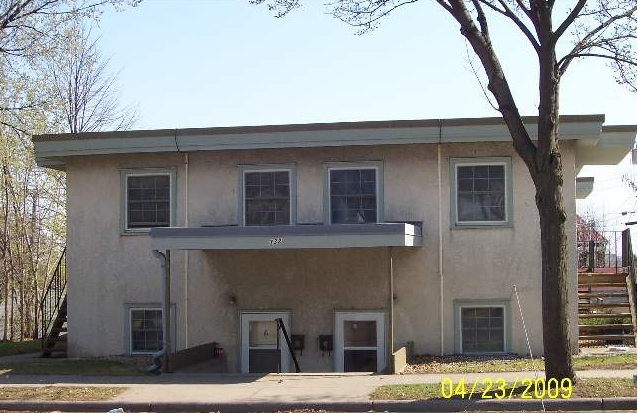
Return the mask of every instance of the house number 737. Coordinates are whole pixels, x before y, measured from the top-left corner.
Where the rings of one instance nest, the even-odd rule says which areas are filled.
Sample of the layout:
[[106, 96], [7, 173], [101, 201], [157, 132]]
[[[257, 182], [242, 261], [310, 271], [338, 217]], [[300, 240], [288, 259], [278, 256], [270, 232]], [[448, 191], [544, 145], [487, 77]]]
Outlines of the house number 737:
[[269, 243], [271, 245], [277, 245], [283, 243], [283, 238], [279, 237], [275, 238], [270, 238]]

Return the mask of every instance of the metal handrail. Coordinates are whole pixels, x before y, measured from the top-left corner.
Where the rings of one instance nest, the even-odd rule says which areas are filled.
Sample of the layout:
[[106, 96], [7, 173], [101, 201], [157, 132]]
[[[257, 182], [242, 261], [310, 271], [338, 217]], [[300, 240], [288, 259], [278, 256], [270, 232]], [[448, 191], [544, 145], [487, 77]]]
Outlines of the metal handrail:
[[47, 336], [56, 318], [66, 292], [67, 281], [66, 260], [66, 246], [62, 252], [54, 270], [47, 284], [40, 302], [41, 326], [40, 337], [44, 348]]
[[[635, 327], [636, 326], [636, 309], [638, 305], [637, 298], [636, 262], [637, 260], [632, 247], [630, 230], [628, 228], [622, 232], [622, 266], [627, 269], [627, 281], [628, 293], [632, 315], [632, 321]], [[636, 332], [635, 328], [634, 328], [634, 335]]]
[[623, 272], [625, 267], [624, 262], [625, 257], [623, 239], [623, 232], [619, 231], [599, 231], [589, 228], [578, 229], [577, 234], [577, 246], [578, 268], [585, 269], [589, 272], [593, 272], [597, 269], [603, 269], [617, 273]]
[[[291, 356], [295, 365], [296, 374], [301, 372], [299, 364], [297, 360], [295, 352], [289, 337], [282, 318], [278, 318], [274, 321], [276, 321], [277, 325], [277, 350], [279, 351], [280, 344], [279, 341], [279, 329], [282, 332], [284, 337]], [[278, 374], [280, 369], [279, 362], [278, 364]]]

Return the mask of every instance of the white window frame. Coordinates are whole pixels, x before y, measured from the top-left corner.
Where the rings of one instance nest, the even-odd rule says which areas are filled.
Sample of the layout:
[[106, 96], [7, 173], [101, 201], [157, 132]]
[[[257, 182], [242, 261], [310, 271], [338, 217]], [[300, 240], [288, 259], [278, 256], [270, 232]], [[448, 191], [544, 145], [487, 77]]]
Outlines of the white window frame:
[[[157, 310], [163, 313], [160, 303], [125, 303], [125, 324], [126, 328], [125, 333], [126, 340], [125, 342], [127, 347], [125, 353], [129, 355], [148, 355], [153, 354], [157, 351], [133, 351], [132, 311], [143, 310]], [[171, 302], [170, 311], [171, 346], [172, 353], [177, 350], [177, 334], [175, 318], [176, 313], [175, 304]], [[164, 320], [162, 314], [162, 330], [164, 327]], [[162, 333], [162, 340], [160, 343], [160, 349], [163, 342], [164, 337]]]
[[[384, 201], [383, 197], [384, 193], [383, 176], [383, 162], [379, 161], [366, 161], [362, 162], [336, 162], [326, 163], [324, 167], [324, 222], [329, 225], [332, 225], [331, 215], [331, 204], [332, 198], [330, 180], [330, 172], [334, 170], [375, 170], [376, 202], [376, 223], [383, 222], [384, 216], [383, 212], [384, 208]], [[344, 225], [341, 222], [334, 225]]]
[[[458, 346], [460, 354], [473, 355], [506, 354], [507, 354], [510, 344], [508, 338], [510, 333], [509, 320], [509, 306], [503, 302], [470, 303], [472, 302], [457, 304], [456, 314], [458, 329]], [[494, 352], [473, 352], [465, 353], [463, 349], [463, 340], [462, 309], [466, 308], [503, 308], [503, 350]]]
[[152, 227], [133, 228], [129, 228], [128, 223], [128, 178], [139, 176], [169, 176], [169, 226], [175, 226], [176, 218], [176, 172], [175, 168], [145, 168], [143, 169], [133, 169], [121, 170], [121, 195], [122, 199], [121, 214], [121, 230], [122, 234], [145, 234], [149, 232]]
[[[290, 199], [289, 206], [290, 210], [289, 215], [289, 223], [284, 225], [292, 225], [296, 224], [296, 169], [294, 164], [263, 164], [259, 165], [238, 165], [239, 172], [238, 195], [239, 193], [238, 212], [238, 226], [246, 226], [245, 207], [245, 177], [246, 173], [263, 172], [288, 172], [289, 180], [289, 195]], [[276, 225], [262, 225], [265, 226], [278, 226]], [[252, 226], [260, 226], [258, 225], [249, 225]]]
[[[512, 227], [513, 206], [512, 183], [512, 171], [511, 158], [507, 157], [492, 157], [490, 158], [450, 158], [450, 195], [451, 203], [450, 207], [452, 228], [475, 227]], [[505, 219], [501, 221], [459, 221], [458, 214], [458, 167], [485, 166], [497, 166], [504, 166], [504, 207]]]
[[[158, 351], [162, 348], [163, 336], [163, 320], [162, 311], [161, 307], [128, 307], [128, 322], [129, 330], [128, 334], [129, 338], [129, 351], [131, 355], [145, 355], [152, 354]], [[133, 324], [132, 313], [135, 311], [160, 311], [160, 322], [162, 329], [162, 337], [160, 340], [160, 345], [159, 349], [152, 351], [135, 351], [133, 348]]]

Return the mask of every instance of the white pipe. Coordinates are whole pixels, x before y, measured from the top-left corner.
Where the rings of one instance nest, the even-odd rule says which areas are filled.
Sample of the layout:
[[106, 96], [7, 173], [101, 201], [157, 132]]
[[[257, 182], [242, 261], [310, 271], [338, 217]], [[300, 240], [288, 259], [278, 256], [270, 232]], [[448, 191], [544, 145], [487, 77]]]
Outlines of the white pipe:
[[[189, 259], [190, 257], [189, 250], [185, 250], [184, 273], [184, 326], [185, 330], [184, 337], [184, 347], [185, 349], [189, 348], [189, 274]], [[184, 223], [185, 228], [189, 226], [189, 154], [187, 151], [184, 155], [185, 170], [184, 211], [185, 216]]]
[[439, 258], [438, 266], [440, 282], [440, 355], [444, 356], [444, 303], [443, 299], [444, 293], [443, 255], [443, 234], [442, 211], [442, 178], [441, 155], [441, 124], [439, 124], [439, 141], [437, 145], [437, 157], [438, 179], [438, 211], [439, 249], [438, 260]]
[[[149, 372], [155, 372], [159, 373], [162, 366], [161, 357], [167, 354], [170, 354], [170, 287], [168, 284], [170, 281], [170, 259], [169, 250], [165, 254], [157, 250], [153, 250], [152, 252], [160, 261], [162, 271], [161, 272], [161, 296], [162, 302], [161, 306], [162, 310], [162, 348], [152, 355], [155, 364], [149, 367]], [[169, 366], [167, 365], [163, 367], [166, 370]]]

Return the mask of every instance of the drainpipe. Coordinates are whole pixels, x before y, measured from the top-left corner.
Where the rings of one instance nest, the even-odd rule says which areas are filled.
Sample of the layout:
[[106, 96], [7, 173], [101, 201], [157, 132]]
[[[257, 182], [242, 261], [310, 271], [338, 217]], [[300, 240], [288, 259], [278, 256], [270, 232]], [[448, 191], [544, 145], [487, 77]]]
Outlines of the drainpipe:
[[[154, 364], [148, 368], [147, 372], [159, 373], [163, 366], [165, 372], [170, 372], [169, 358], [170, 352], [170, 249], [163, 253], [157, 250], [153, 250], [153, 254], [160, 260], [162, 271], [161, 283], [162, 303], [162, 321], [163, 325], [162, 332], [162, 348], [152, 355]], [[164, 358], [164, 363], [161, 362]]]
[[394, 369], [393, 352], [394, 354], [394, 290], [393, 267], [393, 247], [388, 247], [388, 258], [389, 286], [389, 326], [388, 330], [389, 340], [388, 352], [389, 352], [388, 362], [389, 366], [389, 371], [392, 375], [397, 373]]
[[443, 299], [444, 291], [443, 260], [443, 241], [442, 206], [442, 176], [441, 153], [442, 127], [442, 120], [439, 120], [439, 139], [437, 145], [438, 190], [438, 229], [439, 243], [438, 266], [440, 282], [440, 356], [444, 354], [444, 303]]
[[[189, 348], [189, 270], [189, 259], [190, 257], [189, 250], [185, 250], [184, 273], [184, 326], [185, 330], [184, 337], [185, 341], [184, 348]], [[189, 226], [189, 155], [187, 151], [184, 155], [185, 171], [185, 184], [184, 207], [185, 215], [184, 224], [185, 228]]]

